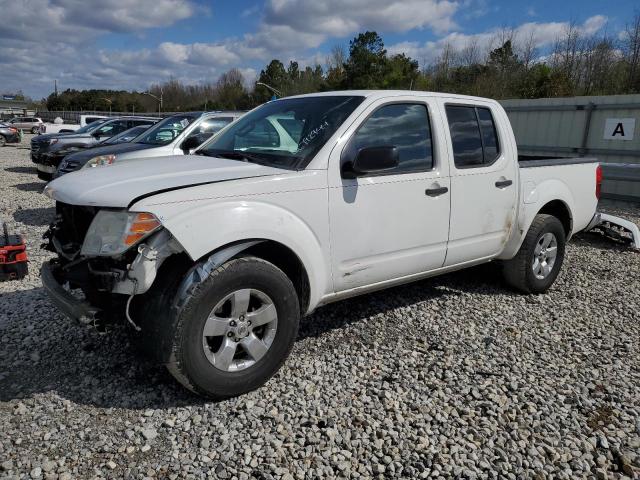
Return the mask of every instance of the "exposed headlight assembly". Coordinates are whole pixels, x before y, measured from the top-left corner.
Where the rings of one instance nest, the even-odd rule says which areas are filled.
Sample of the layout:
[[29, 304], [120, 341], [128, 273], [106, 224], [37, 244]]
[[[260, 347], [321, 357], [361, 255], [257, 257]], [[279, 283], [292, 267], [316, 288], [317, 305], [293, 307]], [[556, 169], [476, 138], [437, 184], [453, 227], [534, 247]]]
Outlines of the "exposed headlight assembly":
[[151, 213], [141, 213], [107, 210], [100, 210], [93, 220], [85, 237], [81, 252], [85, 256], [113, 256], [123, 253], [141, 240], [161, 227], [160, 221]]
[[113, 154], [107, 155], [100, 155], [92, 158], [85, 164], [83, 168], [94, 168], [100, 166], [104, 166], [113, 164], [117, 156]]

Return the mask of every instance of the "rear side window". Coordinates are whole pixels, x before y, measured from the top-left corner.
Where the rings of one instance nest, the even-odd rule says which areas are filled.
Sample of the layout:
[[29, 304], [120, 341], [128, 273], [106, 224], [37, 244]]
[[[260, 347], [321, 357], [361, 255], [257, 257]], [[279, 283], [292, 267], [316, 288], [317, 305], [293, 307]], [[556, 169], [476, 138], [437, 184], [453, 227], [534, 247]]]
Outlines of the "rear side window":
[[500, 151], [496, 128], [490, 109], [477, 107], [447, 105], [446, 110], [452, 142], [455, 167], [462, 168], [482, 167], [491, 164], [498, 158]]
[[349, 148], [355, 149], [354, 153], [363, 148], [370, 147], [395, 146], [399, 153], [399, 163], [397, 168], [383, 174], [398, 174], [429, 170], [433, 168], [432, 144], [430, 123], [426, 105], [422, 104], [392, 104], [381, 107], [368, 118], [355, 134]]

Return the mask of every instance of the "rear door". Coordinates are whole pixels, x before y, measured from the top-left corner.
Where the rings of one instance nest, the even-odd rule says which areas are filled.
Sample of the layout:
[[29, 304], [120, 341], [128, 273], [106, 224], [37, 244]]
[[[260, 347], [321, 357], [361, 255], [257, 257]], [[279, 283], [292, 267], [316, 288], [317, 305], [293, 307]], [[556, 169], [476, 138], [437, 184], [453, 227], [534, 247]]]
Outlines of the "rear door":
[[[460, 103], [443, 99], [442, 104], [448, 125], [447, 136], [453, 159], [451, 170], [451, 223], [446, 266], [496, 256], [502, 251], [512, 229], [517, 203], [517, 162], [506, 130], [499, 128], [507, 119], [501, 119], [502, 112], [481, 102], [467, 101]], [[501, 118], [499, 123], [495, 118]]]
[[[436, 132], [442, 129], [442, 120], [435, 101], [428, 97], [418, 100], [413, 96], [375, 101], [359, 118], [347, 142], [342, 142], [331, 153], [329, 175], [329, 198], [330, 228], [334, 287], [337, 292], [420, 273], [442, 267], [445, 258], [449, 226], [449, 173], [445, 147], [437, 139]], [[341, 173], [345, 156], [341, 152], [392, 145], [399, 150], [399, 164], [396, 169], [353, 179], [344, 177]]]

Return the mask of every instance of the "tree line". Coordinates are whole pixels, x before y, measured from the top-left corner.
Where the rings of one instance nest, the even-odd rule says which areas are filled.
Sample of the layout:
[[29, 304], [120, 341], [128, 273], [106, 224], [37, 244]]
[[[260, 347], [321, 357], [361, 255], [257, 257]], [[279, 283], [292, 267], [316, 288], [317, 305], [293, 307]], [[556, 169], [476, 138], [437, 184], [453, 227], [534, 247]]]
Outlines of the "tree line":
[[[302, 67], [294, 60], [287, 65], [277, 59], [272, 60], [260, 73], [253, 86], [248, 87], [239, 69], [228, 70], [215, 82], [196, 85], [186, 85], [175, 79], [151, 86], [148, 92], [159, 98], [162, 94], [164, 111], [207, 110], [246, 110], [271, 99], [274, 94], [265, 84], [276, 90], [279, 96], [345, 89], [411, 89], [466, 94], [500, 99], [509, 98], [533, 98], [640, 93], [640, 14], [636, 14], [623, 33], [615, 37], [607, 33], [587, 35], [576, 25], [570, 25], [544, 56], [536, 47], [533, 34], [528, 38], [519, 38], [515, 30], [504, 29], [496, 34], [493, 42], [484, 49], [472, 40], [461, 49], [446, 44], [435, 60], [421, 63], [404, 54], [392, 54], [388, 52], [381, 37], [375, 32], [362, 32], [349, 43], [348, 51], [338, 45], [332, 49], [324, 64]], [[142, 92], [102, 90], [66, 90], [58, 94], [51, 94], [45, 101], [48, 110], [152, 111], [158, 110], [158, 100]]]

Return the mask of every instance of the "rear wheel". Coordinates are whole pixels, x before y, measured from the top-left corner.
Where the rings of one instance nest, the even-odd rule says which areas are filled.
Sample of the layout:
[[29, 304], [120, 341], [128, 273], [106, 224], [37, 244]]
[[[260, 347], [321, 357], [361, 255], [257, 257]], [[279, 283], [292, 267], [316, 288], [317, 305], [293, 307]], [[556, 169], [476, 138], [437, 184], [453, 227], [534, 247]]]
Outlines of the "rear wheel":
[[256, 257], [243, 257], [231, 260], [195, 281], [187, 274], [186, 281], [193, 283], [180, 291], [176, 309], [171, 324], [175, 326], [171, 335], [171, 354], [167, 367], [177, 380], [194, 392], [208, 397], [220, 399], [239, 395], [260, 387], [278, 370], [290, 352], [297, 335], [300, 314], [298, 298], [291, 280], [279, 269], [272, 264]]
[[529, 230], [517, 255], [511, 260], [504, 262], [504, 277], [511, 286], [526, 293], [542, 293], [548, 290], [554, 282], [558, 275], [564, 259], [566, 239], [563, 225], [556, 217], [546, 214], [539, 214], [535, 218]]
[[36, 134], [39, 133], [39, 127], [32, 127], [31, 132], [32, 134]]

